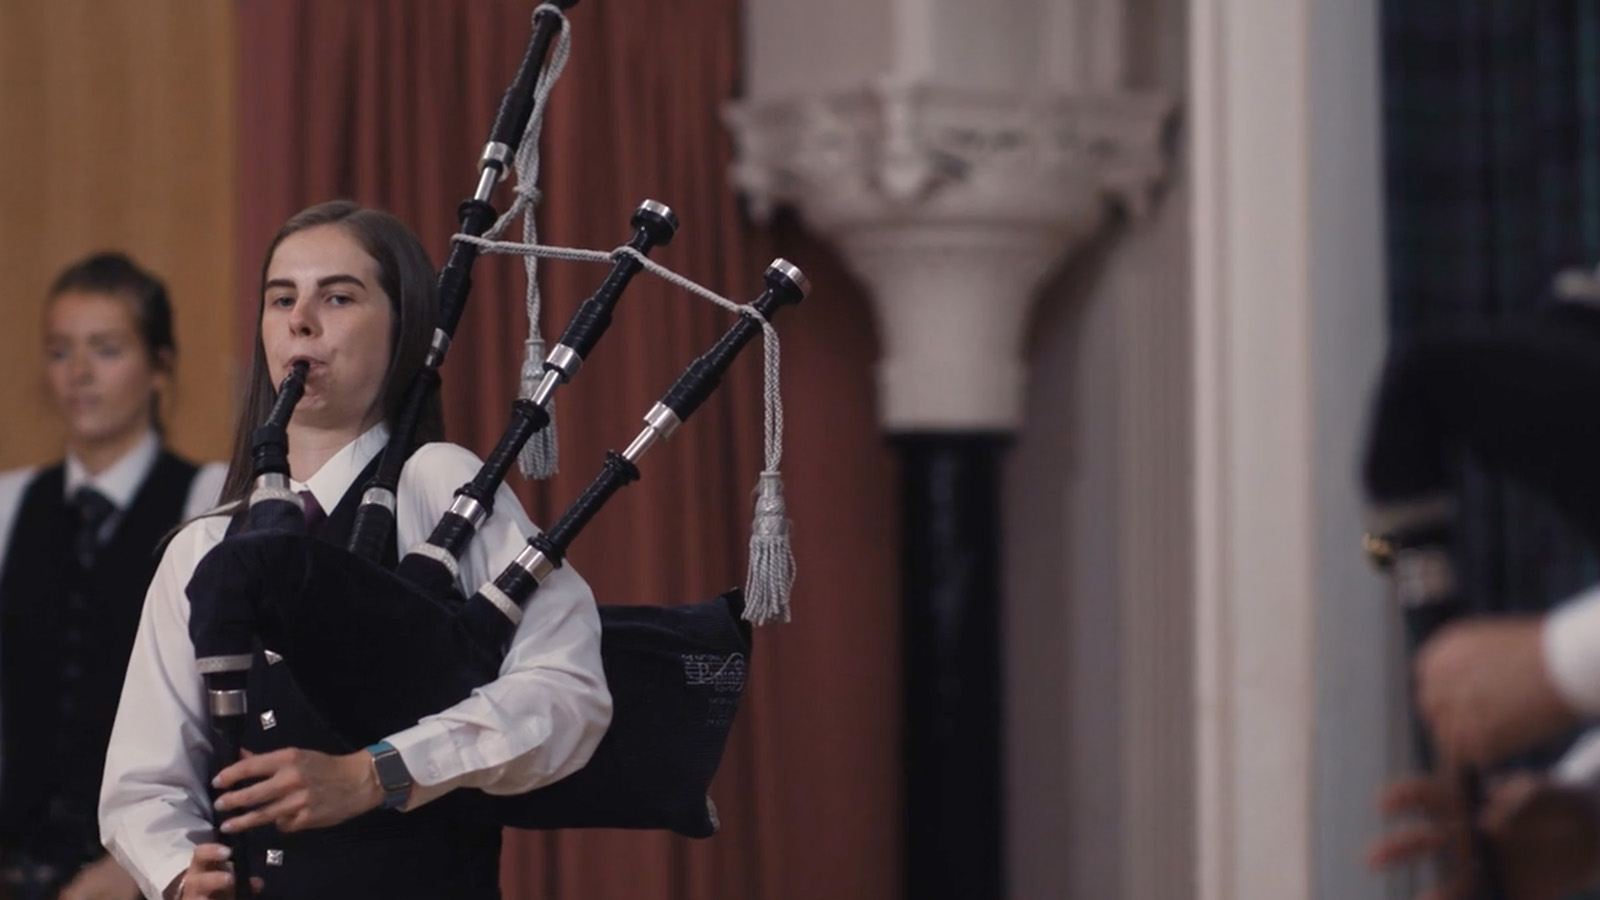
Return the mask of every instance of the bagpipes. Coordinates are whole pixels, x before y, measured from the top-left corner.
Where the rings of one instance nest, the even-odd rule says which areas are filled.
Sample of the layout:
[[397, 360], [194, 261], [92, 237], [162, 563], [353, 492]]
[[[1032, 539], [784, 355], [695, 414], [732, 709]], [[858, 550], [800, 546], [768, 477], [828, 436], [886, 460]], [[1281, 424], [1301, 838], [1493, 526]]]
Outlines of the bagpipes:
[[[473, 197], [461, 206], [461, 227], [439, 277], [440, 322], [425, 366], [413, 384], [361, 505], [347, 548], [307, 536], [298, 495], [288, 490], [284, 430], [304, 372], [288, 375], [269, 420], [251, 437], [257, 476], [240, 527], [201, 560], [186, 590], [191, 604], [190, 633], [206, 688], [219, 769], [232, 761], [252, 720], [247, 685], [253, 673], [269, 670], [301, 698], [303, 709], [274, 712], [323, 725], [304, 749], [349, 753], [441, 711], [495, 678], [517, 624], [542, 581], [562, 565], [568, 547], [611, 495], [640, 476], [636, 464], [650, 447], [667, 437], [709, 397], [742, 348], [760, 334], [767, 350], [767, 465], [761, 476], [749, 583], [712, 600], [680, 606], [601, 605], [601, 655], [614, 706], [612, 723], [586, 767], [562, 780], [521, 796], [491, 798], [502, 825], [541, 829], [587, 827], [666, 829], [694, 837], [708, 837], [719, 827], [706, 791], [718, 766], [743, 690], [751, 646], [750, 623], [785, 617], [792, 570], [777, 465], [776, 344], [770, 321], [780, 307], [800, 302], [810, 286], [799, 269], [780, 259], [766, 268], [764, 293], [749, 305], [735, 305], [649, 261], [646, 255], [677, 232], [677, 218], [663, 205], [648, 201], [633, 214], [631, 242], [610, 254], [499, 242], [494, 236], [521, 210], [531, 219], [531, 180], [523, 163], [535, 154], [539, 111], [566, 54], [565, 3], [539, 7], [529, 48], [500, 108]], [[608, 454], [600, 474], [550, 530], [534, 536], [517, 559], [468, 598], [457, 589], [457, 559], [492, 510], [495, 492], [524, 445], [550, 427], [549, 403], [557, 388], [571, 380], [604, 333], [623, 290], [645, 268], [739, 313], [737, 322], [688, 367], [645, 416], [646, 427], [623, 452]], [[392, 572], [382, 562], [395, 533], [394, 494], [422, 405], [438, 387], [438, 370], [464, 306], [475, 258], [482, 250], [611, 262], [611, 273], [578, 310], [513, 407], [511, 425], [424, 544], [411, 549]], [[517, 204], [498, 221], [488, 199], [514, 157], [523, 180]], [[556, 58], [546, 71], [544, 58], [558, 38]]]
[[[1389, 576], [1402, 610], [1411, 648], [1419, 648], [1442, 628], [1469, 612], [1460, 575], [1459, 488], [1467, 459], [1546, 500], [1593, 546], [1600, 547], [1600, 480], [1592, 472], [1600, 447], [1600, 419], [1593, 414], [1600, 397], [1600, 309], [1587, 300], [1566, 300], [1523, 319], [1430, 335], [1396, 347], [1387, 360], [1373, 404], [1362, 474], [1369, 524], [1362, 543], [1371, 560]], [[1486, 889], [1491, 897], [1504, 896], [1494, 856], [1485, 836], [1475, 830]], [[1475, 811], [1484, 801], [1481, 773], [1464, 771], [1462, 788]], [[1424, 757], [1429, 755], [1425, 740], [1419, 739]]]

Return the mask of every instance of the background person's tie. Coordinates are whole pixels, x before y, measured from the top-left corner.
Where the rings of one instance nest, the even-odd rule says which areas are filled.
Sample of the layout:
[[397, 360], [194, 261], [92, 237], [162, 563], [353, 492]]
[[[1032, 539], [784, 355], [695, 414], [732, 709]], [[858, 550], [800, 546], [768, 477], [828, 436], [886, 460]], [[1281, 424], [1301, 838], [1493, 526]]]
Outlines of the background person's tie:
[[101, 533], [108, 519], [116, 510], [116, 506], [103, 494], [91, 487], [83, 486], [74, 491], [72, 504], [77, 513], [78, 521], [74, 542], [74, 554], [81, 567], [85, 570], [92, 568], [97, 552], [101, 545]]

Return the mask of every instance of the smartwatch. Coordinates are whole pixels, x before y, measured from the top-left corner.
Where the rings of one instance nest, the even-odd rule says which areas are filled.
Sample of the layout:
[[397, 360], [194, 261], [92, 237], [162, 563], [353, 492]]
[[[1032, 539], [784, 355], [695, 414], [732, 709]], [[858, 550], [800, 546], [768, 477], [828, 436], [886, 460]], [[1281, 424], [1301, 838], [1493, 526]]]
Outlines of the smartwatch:
[[409, 798], [413, 784], [411, 776], [398, 751], [388, 741], [381, 741], [366, 748], [373, 758], [374, 767], [379, 784], [384, 793], [383, 807], [398, 810], [405, 806]]

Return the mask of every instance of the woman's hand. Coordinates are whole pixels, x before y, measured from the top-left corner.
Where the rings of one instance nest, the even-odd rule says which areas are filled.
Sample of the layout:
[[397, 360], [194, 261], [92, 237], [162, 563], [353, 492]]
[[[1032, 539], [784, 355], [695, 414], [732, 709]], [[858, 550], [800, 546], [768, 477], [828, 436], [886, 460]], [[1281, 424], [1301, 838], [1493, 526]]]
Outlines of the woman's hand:
[[[1512, 900], [1558, 900], [1592, 883], [1600, 872], [1600, 819], [1592, 802], [1580, 789], [1555, 784], [1539, 776], [1521, 773], [1493, 785], [1475, 824], [1488, 837], [1506, 896]], [[1483, 875], [1475, 850], [1467, 800], [1453, 778], [1427, 775], [1392, 784], [1381, 795], [1380, 806], [1385, 818], [1410, 818], [1410, 823], [1383, 834], [1369, 849], [1369, 866], [1380, 871], [1436, 859], [1446, 869], [1438, 885], [1422, 896], [1432, 900], [1463, 900], [1476, 895]]]
[[[248, 810], [223, 821], [221, 831], [232, 834], [271, 823], [284, 832], [333, 826], [380, 806], [384, 797], [370, 754], [364, 750], [338, 757], [314, 751], [291, 748], [258, 755], [248, 755], [219, 773], [214, 784], [225, 791], [215, 803], [220, 812]], [[257, 783], [235, 789], [237, 785], [259, 779]]]
[[[168, 888], [164, 895], [165, 900], [234, 900], [234, 877], [230, 861], [231, 850], [222, 844], [210, 843], [197, 846], [193, 852], [189, 868]], [[250, 880], [255, 892], [259, 893], [264, 887], [263, 879], [257, 877]]]
[[58, 893], [59, 900], [137, 900], [140, 896], [140, 888], [112, 857], [106, 856], [82, 868], [69, 884]]

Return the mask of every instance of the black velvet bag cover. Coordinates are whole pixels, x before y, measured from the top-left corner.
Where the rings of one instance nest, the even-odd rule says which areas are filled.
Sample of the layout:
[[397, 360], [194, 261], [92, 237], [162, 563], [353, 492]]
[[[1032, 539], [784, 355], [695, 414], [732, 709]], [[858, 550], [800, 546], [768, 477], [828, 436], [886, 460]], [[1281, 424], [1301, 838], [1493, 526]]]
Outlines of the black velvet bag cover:
[[[380, 567], [359, 560], [341, 548], [305, 535], [260, 531], [229, 537], [202, 559], [187, 588], [193, 610], [190, 625], [198, 656], [275, 651], [283, 660], [271, 666], [290, 678], [329, 732], [300, 746], [326, 752], [352, 752], [460, 701], [499, 674], [499, 654], [476, 644], [448, 604]], [[683, 606], [601, 606], [602, 660], [615, 707], [611, 726], [586, 768], [562, 781], [522, 796], [493, 798], [502, 823], [511, 827], [543, 829], [595, 827], [672, 830], [690, 837], [709, 837], [718, 827], [706, 793], [720, 760], [743, 691], [751, 646], [749, 625], [739, 619], [743, 594], [735, 590], [709, 601]], [[199, 598], [232, 597], [231, 602], [194, 602]]]
[[513, 827], [533, 829], [585, 827], [666, 828], [688, 837], [710, 837], [719, 827], [706, 791], [719, 765], [746, 682], [751, 643], [750, 624], [741, 619], [742, 591], [737, 588], [709, 601], [681, 606], [600, 606], [603, 665], [615, 706], [611, 726], [587, 766], [564, 780], [519, 797], [496, 798], [502, 822]]
[[1368, 500], [1388, 505], [1455, 490], [1460, 453], [1469, 454], [1490, 470], [1540, 494], [1571, 520], [1595, 547], [1600, 547], [1600, 484], [1595, 461], [1600, 458], [1600, 310], [1583, 304], [1564, 303], [1533, 317], [1514, 320], [1489, 328], [1465, 328], [1420, 339], [1396, 348], [1389, 356], [1374, 402], [1363, 466], [1363, 480]]

